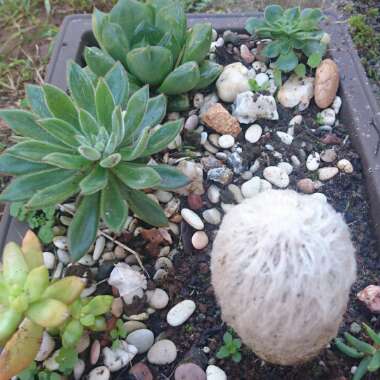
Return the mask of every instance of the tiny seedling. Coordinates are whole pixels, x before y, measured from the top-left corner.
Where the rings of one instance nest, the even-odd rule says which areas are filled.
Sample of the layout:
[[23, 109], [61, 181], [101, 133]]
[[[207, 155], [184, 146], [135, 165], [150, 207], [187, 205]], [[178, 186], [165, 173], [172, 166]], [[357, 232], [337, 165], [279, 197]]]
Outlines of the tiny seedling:
[[127, 334], [127, 332], [123, 322], [121, 319], [119, 319], [116, 324], [115, 328], [112, 331], [111, 329], [110, 335], [113, 342], [112, 345], [112, 349], [118, 348], [120, 346], [120, 342], [121, 340], [126, 338]]
[[240, 351], [241, 347], [241, 340], [236, 338], [234, 339], [231, 333], [230, 332], [226, 332], [223, 337], [223, 341], [224, 343], [220, 348], [216, 355], [218, 359], [232, 358], [234, 362], [238, 363], [242, 360], [241, 359], [242, 356]]
[[363, 378], [367, 372], [373, 373], [380, 369], [380, 334], [376, 333], [372, 328], [365, 324], [363, 324], [367, 334], [373, 342], [371, 345], [363, 340], [357, 338], [348, 333], [344, 333], [345, 341], [340, 338], [335, 339], [336, 347], [344, 354], [352, 358], [361, 360], [353, 376], [353, 380], [359, 380]]
[[59, 351], [59, 352], [56, 358], [56, 362], [58, 363], [60, 372], [67, 376], [71, 374], [78, 360], [78, 354], [74, 348], [62, 347]]
[[263, 92], [268, 91], [269, 87], [269, 81], [264, 82], [262, 85], [259, 85], [255, 79], [249, 79], [249, 81], [248, 81], [251, 91], [256, 93], [257, 92]]

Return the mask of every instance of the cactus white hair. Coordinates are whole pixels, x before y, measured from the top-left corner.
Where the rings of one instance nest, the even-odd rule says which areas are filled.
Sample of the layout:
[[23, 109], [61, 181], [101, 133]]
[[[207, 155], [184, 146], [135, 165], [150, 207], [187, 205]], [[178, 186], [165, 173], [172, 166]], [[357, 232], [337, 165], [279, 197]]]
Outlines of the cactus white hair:
[[323, 199], [309, 195], [304, 195], [288, 190], [271, 190], [260, 194], [232, 208], [225, 216], [214, 242], [211, 260], [212, 283], [219, 303], [221, 307], [223, 320], [235, 330], [246, 344], [261, 358], [275, 364], [290, 365], [301, 363], [308, 360], [319, 353], [337, 333], [339, 325], [346, 309], [351, 285], [355, 281], [356, 273], [355, 251], [350, 238], [349, 230], [342, 217]]

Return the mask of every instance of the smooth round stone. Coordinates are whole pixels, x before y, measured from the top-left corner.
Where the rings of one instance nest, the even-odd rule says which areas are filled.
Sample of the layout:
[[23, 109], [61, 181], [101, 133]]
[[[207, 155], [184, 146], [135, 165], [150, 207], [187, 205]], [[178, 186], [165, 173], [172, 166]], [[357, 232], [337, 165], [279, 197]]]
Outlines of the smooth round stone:
[[42, 337], [42, 339], [40, 347], [38, 352], [35, 358], [36, 361], [43, 361], [47, 359], [51, 354], [54, 350], [55, 346], [55, 342], [53, 338], [45, 331], [44, 330]]
[[290, 163], [286, 162], [279, 162], [277, 166], [283, 170], [289, 175], [291, 174], [293, 170], [293, 166]]
[[118, 298], [114, 298], [111, 307], [111, 312], [114, 317], [119, 318], [123, 313], [123, 301], [121, 297], [116, 297]]
[[336, 96], [333, 103], [331, 107], [337, 115], [339, 113], [342, 103], [342, 101], [340, 97], [338, 96]]
[[278, 167], [273, 166], [269, 166], [264, 169], [263, 174], [264, 178], [272, 184], [280, 188], [286, 188], [289, 184], [290, 180], [288, 174], [282, 169]]
[[220, 224], [222, 216], [218, 209], [214, 208], [206, 210], [201, 214], [207, 223], [211, 224], [216, 225]]
[[181, 214], [184, 220], [191, 226], [195, 229], [198, 230], [203, 230], [204, 228], [204, 224], [200, 217], [194, 212], [192, 210], [185, 208], [181, 210]]
[[71, 260], [69, 253], [66, 251], [61, 249], [57, 249], [57, 255], [58, 259], [62, 264], [67, 265]]
[[320, 169], [319, 169], [318, 173], [320, 182], [321, 181], [326, 181], [333, 178], [334, 177], [338, 174], [339, 170], [337, 167], [325, 167]]
[[140, 329], [135, 331], [134, 331], [127, 336], [126, 341], [137, 348], [139, 354], [145, 353], [146, 352], [150, 349], [154, 342], [154, 336], [153, 332], [147, 329]]
[[284, 144], [288, 145], [292, 144], [293, 140], [293, 136], [292, 136], [289, 134], [281, 131], [277, 131], [276, 133], [277, 135]]
[[176, 368], [175, 372], [174, 377], [175, 380], [207, 380], [206, 374], [201, 367], [193, 363], [183, 363], [185, 364], [181, 364]]
[[300, 180], [297, 182], [297, 188], [302, 192], [306, 194], [312, 194], [315, 190], [315, 186], [314, 182], [310, 179], [309, 178], [305, 178]]
[[44, 265], [50, 270], [54, 269], [56, 261], [55, 255], [53, 253], [49, 252], [45, 251], [47, 252], [43, 252], [43, 257]]
[[256, 75], [255, 78], [254, 78], [258, 86], [262, 87], [265, 83], [269, 81], [269, 78], [267, 74], [263, 73], [260, 73]]
[[203, 231], [198, 231], [194, 233], [191, 239], [192, 244], [195, 249], [200, 250], [205, 249], [203, 248], [207, 247], [209, 240], [207, 234]]
[[153, 308], [158, 310], [163, 309], [166, 307], [169, 301], [169, 297], [166, 291], [162, 289], [158, 288], [155, 288], [157, 289], [147, 291], [146, 293], [149, 305]]
[[260, 138], [262, 134], [262, 130], [261, 126], [257, 124], [253, 124], [246, 130], [245, 134], [245, 138], [248, 142], [252, 143], [256, 143]]
[[255, 173], [260, 167], [260, 160], [258, 159], [257, 158], [251, 166], [249, 170], [251, 173]]
[[320, 164], [320, 156], [318, 152], [314, 152], [308, 155], [306, 162], [306, 166], [309, 171], [314, 171], [318, 169]]
[[91, 346], [90, 353], [90, 363], [91, 365], [95, 365], [98, 362], [100, 354], [101, 348], [99, 340], [95, 340], [92, 344]]
[[184, 127], [186, 130], [191, 131], [195, 129], [198, 125], [199, 119], [197, 115], [191, 115], [186, 121]]
[[94, 368], [89, 374], [88, 380], [108, 380], [110, 377], [110, 370], [105, 366], [101, 366]]
[[78, 359], [78, 360], [75, 365], [73, 371], [74, 378], [75, 380], [79, 380], [81, 379], [86, 367], [85, 363], [82, 359]]
[[104, 250], [106, 241], [104, 236], [99, 236], [96, 240], [95, 247], [93, 253], [93, 258], [96, 262], [99, 259], [102, 254]]
[[241, 203], [244, 199], [241, 192], [240, 188], [236, 185], [234, 184], [230, 184], [229, 186], [228, 184], [228, 189], [232, 194], [234, 198], [237, 203]]
[[219, 146], [224, 149], [228, 149], [232, 147], [235, 143], [235, 141], [234, 136], [226, 134], [228, 135], [223, 135], [219, 137], [218, 142]]
[[333, 149], [327, 149], [323, 151], [322, 151], [320, 155], [320, 157], [322, 161], [327, 163], [331, 163], [335, 161], [337, 157], [337, 154], [335, 150]]
[[241, 189], [242, 195], [246, 198], [251, 198], [256, 195], [260, 192], [261, 184], [261, 180], [258, 176], [254, 177], [250, 180], [242, 184]]
[[250, 180], [253, 176], [253, 175], [250, 171], [246, 171], [241, 174], [241, 178], [245, 180]]
[[157, 342], [152, 346], [148, 352], [147, 357], [148, 361], [152, 364], [159, 365], [164, 365], [169, 364], [175, 361], [177, 356], [177, 349], [174, 343], [168, 339], [164, 339]]
[[160, 203], [167, 203], [173, 198], [173, 194], [167, 191], [159, 190], [155, 193], [155, 194]]
[[213, 185], [211, 185], [208, 190], [207, 193], [208, 199], [209, 199], [211, 203], [215, 204], [219, 203], [220, 199], [220, 190], [217, 186]]
[[338, 169], [347, 174], [349, 174], [353, 173], [354, 170], [352, 165], [350, 161], [346, 159], [342, 159], [338, 161], [337, 165]]
[[129, 334], [137, 330], [142, 329], [146, 329], [147, 327], [145, 324], [139, 321], [132, 320], [124, 323], [124, 327], [127, 334]]
[[207, 380], [227, 380], [227, 376], [226, 374], [221, 368], [214, 365], [209, 365], [206, 370]]
[[170, 309], [170, 310], [167, 315], [167, 321], [169, 325], [174, 327], [179, 326], [189, 319], [190, 317], [194, 312], [196, 308], [196, 304], [191, 300], [184, 300], [179, 303]]
[[132, 367], [129, 372], [129, 374], [133, 376], [133, 379], [138, 380], [153, 380], [153, 376], [148, 366], [141, 362], [132, 366]]
[[336, 116], [335, 112], [334, 110], [330, 108], [327, 108], [325, 109], [319, 113], [321, 120], [324, 125], [333, 126], [335, 122]]
[[65, 236], [55, 236], [53, 239], [53, 243], [55, 247], [60, 249], [64, 250], [68, 248], [67, 243], [67, 237]]

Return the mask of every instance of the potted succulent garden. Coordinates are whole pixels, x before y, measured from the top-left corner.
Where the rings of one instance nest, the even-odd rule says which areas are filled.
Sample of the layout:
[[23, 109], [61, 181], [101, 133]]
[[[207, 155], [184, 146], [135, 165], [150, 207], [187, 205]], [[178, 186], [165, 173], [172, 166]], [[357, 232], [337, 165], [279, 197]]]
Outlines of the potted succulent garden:
[[[15, 241], [4, 246], [0, 284], [0, 380], [16, 377], [22, 380], [95, 379], [204, 379], [299, 378], [322, 379], [338, 373], [359, 380], [380, 368], [378, 337], [369, 310], [359, 315], [350, 288], [357, 289], [379, 274], [371, 259], [376, 256], [375, 239], [369, 223], [367, 200], [357, 148], [367, 164], [366, 152], [361, 151], [361, 137], [339, 121], [353, 109], [349, 106], [341, 114], [340, 107], [353, 101], [339, 75], [342, 50], [331, 47], [330, 35], [321, 26], [326, 17], [321, 10], [268, 6], [261, 17], [233, 16], [204, 20], [202, 16], [188, 17], [181, 3], [170, 0], [119, 0], [108, 14], [95, 9], [91, 17], [83, 16], [74, 28], [67, 20], [62, 32], [76, 36], [77, 55], [65, 58], [67, 92], [51, 84], [26, 86], [25, 109], [0, 109], [0, 118], [12, 128], [14, 143], [0, 155], [0, 172], [14, 177], [0, 196], [1, 201], [10, 203], [10, 213], [29, 224], [44, 243], [43, 247], [34, 232], [28, 231], [19, 246]], [[374, 312], [380, 312], [375, 301], [380, 289], [373, 285], [358, 296]], [[96, 42], [83, 45], [89, 22]], [[347, 325], [355, 319], [366, 322], [363, 326], [371, 342], [362, 333], [360, 325]], [[228, 22], [238, 19], [240, 30], [229, 30]], [[53, 60], [66, 53], [57, 44]], [[351, 331], [336, 339], [340, 327]], [[360, 363], [344, 361], [341, 352]], [[358, 141], [353, 148], [350, 136]], [[309, 361], [312, 365], [294, 367]]]

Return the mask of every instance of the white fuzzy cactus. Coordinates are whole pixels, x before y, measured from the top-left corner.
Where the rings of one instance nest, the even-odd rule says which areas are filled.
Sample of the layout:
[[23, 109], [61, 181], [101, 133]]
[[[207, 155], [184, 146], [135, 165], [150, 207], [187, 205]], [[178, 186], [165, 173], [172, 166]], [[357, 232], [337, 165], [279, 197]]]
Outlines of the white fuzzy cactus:
[[215, 239], [211, 260], [212, 282], [217, 298], [222, 310], [222, 317], [240, 336], [244, 342], [248, 346], [261, 358], [275, 364], [290, 365], [301, 363], [308, 360], [319, 353], [337, 333], [338, 328], [347, 306], [350, 288], [356, 277], [356, 266], [354, 248], [351, 241], [349, 230], [342, 217], [322, 198], [310, 195], [302, 195], [290, 190], [272, 190], [260, 194], [232, 208], [226, 215]]

